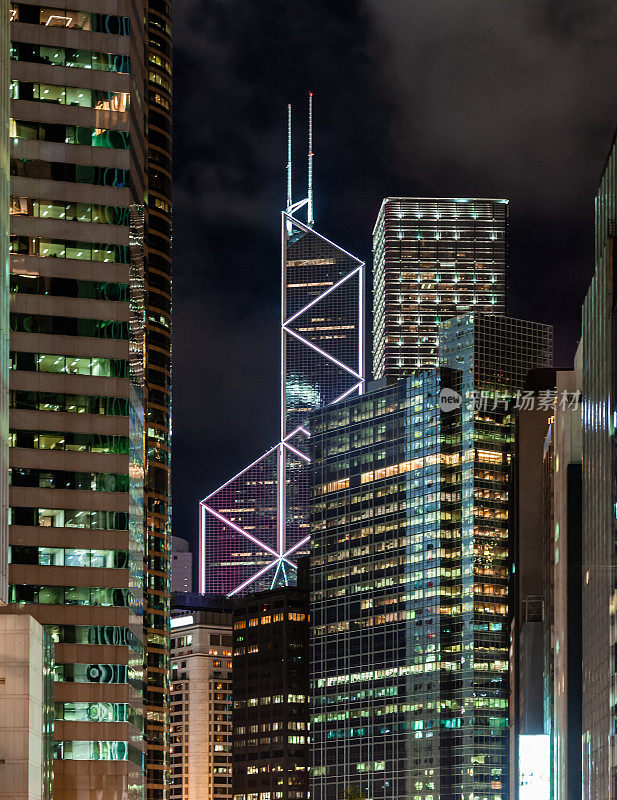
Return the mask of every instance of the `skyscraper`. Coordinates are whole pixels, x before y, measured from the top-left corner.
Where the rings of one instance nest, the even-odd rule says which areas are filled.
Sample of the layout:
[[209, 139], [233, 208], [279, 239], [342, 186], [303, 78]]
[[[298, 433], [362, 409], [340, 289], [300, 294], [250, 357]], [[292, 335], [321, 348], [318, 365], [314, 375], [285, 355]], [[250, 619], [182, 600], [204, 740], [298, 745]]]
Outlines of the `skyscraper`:
[[615, 352], [614, 285], [615, 208], [617, 201], [617, 146], [614, 138], [596, 198], [595, 236], [595, 272], [583, 305], [582, 326], [582, 560], [583, 752], [583, 800], [594, 800], [614, 795], [617, 779], [615, 686], [617, 671], [614, 655], [617, 644], [617, 607], [613, 599], [617, 586], [615, 538], [615, 444], [614, 440]]
[[468, 312], [504, 315], [507, 218], [507, 200], [393, 197], [384, 199], [373, 232], [374, 272], [374, 372], [377, 379], [383, 377], [396, 378], [410, 374], [411, 370], [438, 365], [438, 324], [453, 316]]
[[508, 774], [507, 745], [508, 703], [508, 471], [512, 451], [513, 417], [509, 404], [519, 401], [528, 369], [551, 365], [552, 333], [548, 326], [503, 317], [469, 314], [443, 323], [440, 339], [441, 368], [427, 370], [312, 415], [312, 706], [313, 775], [310, 795], [317, 800], [335, 800], [346, 785], [359, 785], [371, 798], [410, 797], [428, 798], [506, 797]]
[[146, 0], [146, 44], [147, 185], [145, 264], [147, 292], [146, 325], [146, 403], [144, 411], [146, 442], [146, 467], [145, 484], [147, 495], [146, 528], [146, 556], [147, 576], [145, 617], [146, 676], [147, 800], [166, 800], [169, 796], [169, 669], [170, 561], [171, 555], [170, 500], [171, 338], [171, 265], [172, 79], [171, 0]]
[[[164, 422], [168, 390], [158, 401], [152, 385], [159, 383], [151, 361], [168, 365], [168, 337], [154, 341], [154, 333], [168, 328], [168, 306], [153, 320], [156, 295], [153, 250], [154, 211], [144, 209], [146, 195], [154, 203], [158, 192], [147, 161], [156, 151], [148, 139], [144, 103], [146, 36], [144, 5], [121, 0], [111, 9], [93, 10], [92, 4], [67, 10], [28, 3], [12, 4], [11, 93], [11, 288], [12, 292], [10, 409], [11, 427], [11, 602], [28, 604], [32, 615], [46, 625], [56, 644], [56, 726], [54, 799], [101, 795], [111, 799], [144, 797], [143, 629], [155, 629], [162, 663], [149, 656], [148, 690], [163, 699], [147, 717], [160, 728], [154, 797], [163, 797], [161, 773], [167, 763], [166, 705], [169, 689], [164, 660], [168, 657], [168, 561], [157, 566], [152, 550], [144, 551], [144, 466], [159, 460], [151, 442], [159, 428], [151, 422], [152, 403], [162, 403]], [[164, 494], [148, 508], [166, 519]], [[152, 574], [144, 597], [144, 554]], [[152, 26], [161, 15], [153, 3], [148, 21]], [[164, 542], [167, 525], [159, 525]]]
[[[229, 481], [206, 497], [200, 504], [200, 552], [199, 587], [201, 592], [236, 594], [295, 582], [296, 558], [308, 550], [309, 533], [307, 428], [306, 422], [311, 409], [325, 406], [362, 391], [364, 383], [364, 263], [313, 229], [312, 177], [309, 177], [309, 197], [293, 204], [289, 185], [287, 209], [282, 213], [281, 328], [280, 442]], [[301, 221], [296, 214], [306, 206], [307, 222]], [[312, 152], [309, 147], [309, 176], [312, 172]], [[291, 156], [289, 152], [288, 175], [291, 175]]]

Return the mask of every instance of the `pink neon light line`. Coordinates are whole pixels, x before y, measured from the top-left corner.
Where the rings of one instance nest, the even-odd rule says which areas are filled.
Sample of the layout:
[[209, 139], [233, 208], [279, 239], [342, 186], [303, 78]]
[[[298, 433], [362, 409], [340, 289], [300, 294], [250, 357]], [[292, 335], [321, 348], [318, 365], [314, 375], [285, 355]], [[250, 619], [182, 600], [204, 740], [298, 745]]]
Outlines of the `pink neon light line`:
[[355, 275], [360, 272], [361, 267], [356, 267], [354, 270], [345, 276], [336, 283], [310, 302], [284, 322], [284, 326], [288, 325], [308, 310], [317, 303], [319, 302]]
[[205, 503], [224, 488], [241, 476], [261, 461], [270, 455], [279, 447], [279, 443], [266, 452], [242, 470], [203, 499], [200, 503]]
[[310, 433], [307, 429], [302, 426], [298, 426], [290, 433], [286, 435], [282, 442], [287, 442], [289, 439], [294, 437], [298, 432], [302, 432], [308, 437], [310, 437]]
[[296, 455], [307, 463], [311, 464], [311, 459], [306, 455], [292, 445], [285, 441], [283, 445]]
[[285, 546], [286, 524], [286, 498], [285, 493], [286, 487], [285, 483], [286, 471], [286, 463], [284, 445], [280, 444], [277, 457], [277, 488], [278, 492], [277, 511], [278, 545], [278, 553], [282, 556]]
[[291, 329], [284, 327], [285, 331], [307, 346], [320, 354], [325, 358], [357, 378], [362, 380], [362, 376], [360, 375], [354, 370], [341, 362], [312, 343], [301, 336]]
[[201, 555], [200, 570], [200, 592], [204, 594], [206, 589], [205, 570], [205, 543], [206, 539], [205, 526], [205, 508], [200, 504], [200, 551]]
[[281, 558], [277, 558], [269, 564], [267, 565], [250, 578], [241, 584], [226, 596], [231, 597], [259, 578], [269, 570], [276, 564], [280, 563]]
[[[307, 535], [306, 537], [297, 543], [285, 553], [284, 557], [287, 561], [287, 556], [298, 550], [302, 546], [310, 541], [310, 535]], [[291, 564], [296, 568], [298, 566]], [[293, 562], [288, 562], [291, 563]]]
[[203, 507], [214, 516], [222, 522], [230, 527], [240, 534], [248, 539], [267, 552], [276, 557], [280, 557], [280, 554], [275, 550], [244, 530], [234, 523], [204, 503]]
[[364, 380], [362, 379], [357, 383], [333, 401], [330, 405], [333, 405], [341, 401], [356, 390], [362, 387]]

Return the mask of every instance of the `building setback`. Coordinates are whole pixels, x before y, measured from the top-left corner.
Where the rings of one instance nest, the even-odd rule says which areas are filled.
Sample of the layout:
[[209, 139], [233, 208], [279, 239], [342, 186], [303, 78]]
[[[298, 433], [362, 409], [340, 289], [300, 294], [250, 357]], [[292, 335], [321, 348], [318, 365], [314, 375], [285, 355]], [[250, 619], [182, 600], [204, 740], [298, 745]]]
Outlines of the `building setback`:
[[[508, 715], [508, 474], [514, 421], [508, 403], [522, 390], [528, 369], [551, 365], [552, 333], [548, 326], [496, 316], [466, 315], [443, 324], [439, 343], [443, 368], [417, 372], [413, 376], [312, 415], [312, 710], [313, 769], [310, 796], [316, 800], [336, 800], [346, 786], [359, 785], [371, 798], [458, 799], [469, 795], [505, 799], [508, 785], [507, 735]], [[484, 392], [487, 405], [473, 403]]]
[[505, 311], [505, 279], [508, 200], [392, 197], [383, 200], [373, 233], [374, 283], [374, 369], [376, 378], [401, 378], [416, 369], [438, 365], [438, 324], [451, 317], [468, 312], [504, 315]]
[[171, 800], [231, 800], [231, 692], [232, 660], [232, 617], [230, 605], [224, 598], [210, 598], [208, 609], [205, 602], [195, 604], [192, 612], [176, 610], [172, 619], [171, 649], [172, 679], [171, 710]]
[[[10, 603], [26, 604], [30, 613], [47, 628], [55, 643], [55, 761], [54, 800], [141, 800], [144, 795], [144, 471], [144, 417], [147, 407], [145, 363], [151, 358], [145, 341], [146, 309], [150, 301], [146, 250], [147, 139], [144, 103], [146, 38], [144, 5], [122, 0], [81, 0], [68, 9], [28, 2], [11, 5], [11, 188], [10, 559]], [[162, 618], [158, 633], [160, 649], [167, 653], [168, 576], [149, 581]], [[157, 710], [163, 728], [159, 760], [166, 758], [165, 714]], [[161, 668], [158, 683], [163, 698], [169, 695], [168, 679]], [[147, 597], [146, 624], [155, 601]]]
[[283, 587], [239, 599], [234, 609], [233, 734], [233, 800], [308, 800], [309, 736], [309, 645], [308, 586], [300, 566], [298, 587]]

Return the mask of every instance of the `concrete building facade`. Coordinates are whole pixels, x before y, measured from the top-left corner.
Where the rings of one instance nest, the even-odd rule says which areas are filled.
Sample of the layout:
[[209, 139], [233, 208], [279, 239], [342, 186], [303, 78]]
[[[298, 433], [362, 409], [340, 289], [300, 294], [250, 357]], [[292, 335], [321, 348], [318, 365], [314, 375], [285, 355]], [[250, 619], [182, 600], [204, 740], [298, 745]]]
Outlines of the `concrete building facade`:
[[53, 643], [43, 627], [30, 615], [24, 613], [0, 614], [0, 794], [4, 800], [53, 800], [53, 732], [54, 728], [53, 657]]
[[232, 728], [231, 691], [232, 667], [232, 617], [230, 609], [222, 597], [218, 607], [190, 612], [186, 609], [172, 618], [171, 650], [172, 678], [171, 713], [171, 800], [231, 800], [231, 750]]

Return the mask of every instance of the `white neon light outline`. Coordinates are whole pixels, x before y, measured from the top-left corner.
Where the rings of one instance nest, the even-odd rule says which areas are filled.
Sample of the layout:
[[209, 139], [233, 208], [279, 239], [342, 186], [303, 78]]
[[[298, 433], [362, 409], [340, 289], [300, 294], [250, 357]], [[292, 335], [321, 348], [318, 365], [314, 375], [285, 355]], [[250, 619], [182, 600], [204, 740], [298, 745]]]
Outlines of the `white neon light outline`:
[[[287, 343], [285, 332], [355, 378], [359, 381], [332, 402], [337, 403], [355, 391], [362, 393], [365, 382], [364, 347], [365, 263], [293, 216], [294, 212], [304, 207], [310, 201], [306, 198], [287, 208], [282, 214], [281, 259], [281, 379], [280, 393], [281, 435], [280, 442], [262, 455], [201, 501], [200, 529], [200, 591], [206, 591], [205, 540], [206, 512], [210, 512], [224, 524], [230, 527], [262, 549], [263, 554], [275, 555], [275, 559], [231, 591], [227, 596], [231, 597], [241, 591], [277, 565], [274, 581], [280, 568], [286, 561], [293, 570], [298, 567], [288, 557], [311, 541], [309, 534], [286, 551], [286, 462], [285, 455], [286, 449], [309, 464], [311, 459], [288, 441], [300, 432], [310, 438], [310, 431], [301, 425], [287, 434], [286, 391]], [[207, 501], [277, 450], [277, 552], [208, 505]], [[292, 316], [286, 320], [286, 268], [286, 248], [288, 237], [294, 225], [302, 231], [312, 234], [355, 262], [353, 269]], [[288, 327], [292, 322], [357, 274], [359, 279], [358, 302], [358, 371], [356, 371]]]
[[293, 546], [286, 552], [284, 557], [286, 561], [292, 565], [296, 570], [298, 566], [292, 563], [287, 557], [295, 552], [302, 546], [310, 541], [310, 535], [308, 535]]
[[276, 559], [264, 567], [255, 574], [241, 584], [230, 592], [227, 596], [228, 598], [233, 596], [245, 588], [264, 574], [274, 566], [274, 565], [279, 563], [280, 559]]
[[285, 223], [287, 215], [282, 211], [281, 249], [281, 319], [280, 342], [280, 377], [281, 381], [280, 390], [280, 434], [281, 440], [285, 439], [287, 422], [286, 407], [286, 361], [287, 357], [286, 348], [286, 341], [284, 325], [286, 314], [286, 251], [287, 239], [291, 232], [290, 223]]
[[307, 455], [303, 453], [292, 445], [285, 441], [283, 443], [284, 447], [288, 449], [297, 456], [301, 459], [310, 464], [312, 460]]
[[358, 379], [362, 380], [362, 376], [350, 367], [324, 351], [323, 350], [292, 330], [283, 326], [286, 332], [333, 363], [340, 368], [346, 371]]
[[342, 278], [314, 299], [284, 322], [284, 326], [288, 325], [313, 306], [334, 291], [351, 278], [361, 271], [361, 266], [358, 266], [351, 272]]
[[298, 432], [304, 433], [308, 437], [310, 437], [310, 433], [307, 429], [302, 426], [298, 426], [290, 433], [286, 435], [282, 442], [282, 443], [286, 443], [289, 439], [294, 437]]
[[[286, 217], [298, 227], [308, 233], [312, 233], [313, 234], [339, 251], [355, 261], [360, 266], [365, 266], [365, 263], [349, 252], [315, 230], [286, 212], [282, 212], [285, 217]], [[301, 202], [303, 206], [306, 202], [306, 200]]]
[[205, 503], [215, 495], [217, 494], [231, 483], [251, 469], [253, 467], [273, 453], [280, 445], [279, 443], [266, 452], [246, 467], [207, 496], [200, 501], [200, 503]]
[[360, 389], [360, 394], [362, 388], [364, 384], [364, 380], [361, 380], [334, 400], [332, 401], [331, 405], [336, 404], [344, 399], [351, 394], [357, 389]]
[[281, 443], [278, 450], [277, 459], [277, 528], [278, 554], [284, 553], [286, 526], [286, 465], [285, 448]]

